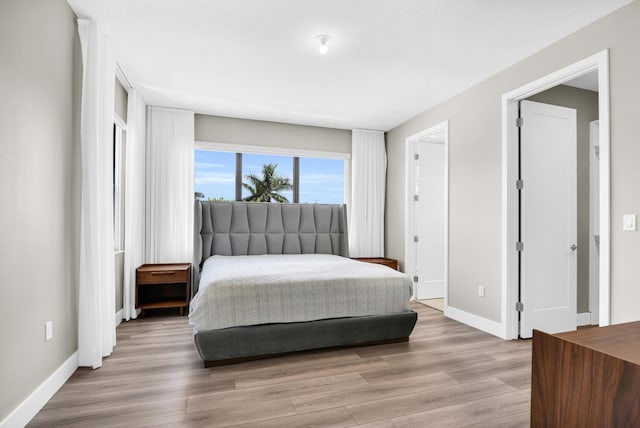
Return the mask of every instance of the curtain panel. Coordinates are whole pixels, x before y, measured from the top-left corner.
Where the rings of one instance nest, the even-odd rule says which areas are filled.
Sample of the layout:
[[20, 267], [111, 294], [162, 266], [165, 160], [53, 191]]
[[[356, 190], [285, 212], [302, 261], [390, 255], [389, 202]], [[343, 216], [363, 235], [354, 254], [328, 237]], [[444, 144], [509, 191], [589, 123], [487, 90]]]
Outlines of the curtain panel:
[[97, 368], [101, 366], [103, 357], [110, 355], [115, 345], [115, 286], [113, 208], [113, 135], [115, 58], [110, 42], [95, 21], [81, 19], [77, 21], [82, 53], [83, 73], [81, 111], [81, 162], [82, 166], [80, 254], [78, 301], [78, 351], [79, 365]]
[[146, 249], [146, 262], [151, 263], [175, 263], [192, 261], [193, 243], [194, 174], [193, 170], [194, 128], [194, 113], [190, 111], [152, 107], [148, 107], [147, 112], [146, 190], [146, 229], [145, 233]]
[[127, 119], [127, 139], [125, 145], [126, 157], [125, 178], [125, 226], [123, 296], [123, 319], [128, 320], [137, 318], [137, 311], [135, 307], [135, 294], [136, 268], [145, 262], [145, 242], [144, 238], [145, 230], [145, 162], [146, 140], [146, 105], [137, 90], [132, 88], [128, 94]]
[[384, 133], [379, 131], [361, 130], [352, 130], [352, 137], [351, 179], [352, 183], [351, 198], [351, 209], [349, 229], [349, 249], [351, 257], [384, 257], [384, 222], [386, 169], [387, 165]]

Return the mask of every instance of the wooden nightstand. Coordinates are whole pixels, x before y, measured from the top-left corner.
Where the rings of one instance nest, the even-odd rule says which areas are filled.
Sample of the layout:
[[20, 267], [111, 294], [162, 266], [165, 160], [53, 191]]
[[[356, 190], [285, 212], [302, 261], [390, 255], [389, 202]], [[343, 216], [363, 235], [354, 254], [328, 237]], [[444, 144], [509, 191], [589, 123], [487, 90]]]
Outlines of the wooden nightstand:
[[179, 263], [177, 264], [146, 264], [141, 266], [136, 269], [136, 308], [141, 308], [141, 315], [144, 316], [147, 309], [168, 308], [180, 308], [180, 315], [184, 315], [184, 309], [188, 307], [190, 299], [191, 271], [191, 263]]
[[396, 259], [384, 258], [373, 258], [368, 257], [364, 258], [353, 258], [353, 260], [357, 260], [359, 261], [371, 263], [384, 265], [389, 267], [395, 270], [398, 270], [398, 262]]

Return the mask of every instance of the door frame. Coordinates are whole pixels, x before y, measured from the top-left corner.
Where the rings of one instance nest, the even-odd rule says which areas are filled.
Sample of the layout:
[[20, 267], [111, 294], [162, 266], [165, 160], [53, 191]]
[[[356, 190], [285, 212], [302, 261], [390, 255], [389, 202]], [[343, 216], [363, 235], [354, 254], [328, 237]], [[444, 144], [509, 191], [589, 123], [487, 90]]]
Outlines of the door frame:
[[[413, 230], [413, 212], [412, 208], [413, 200], [413, 193], [411, 189], [412, 181], [413, 157], [413, 153], [411, 149], [412, 145], [422, 138], [435, 134], [443, 133], [444, 137], [444, 188], [444, 226], [445, 230], [444, 237], [445, 252], [444, 257], [444, 309], [447, 310], [448, 306], [448, 258], [449, 246], [448, 242], [449, 208], [449, 121], [446, 120], [406, 138], [405, 143], [405, 254], [404, 272], [407, 272], [410, 261], [413, 255], [412, 236], [414, 235]], [[412, 280], [413, 291], [412, 294], [412, 300], [416, 299], [416, 289]]]
[[514, 339], [518, 338], [518, 314], [516, 307], [519, 292], [517, 252], [516, 247], [518, 224], [518, 195], [516, 187], [517, 173], [517, 153], [518, 129], [516, 123], [519, 101], [593, 71], [598, 71], [599, 110], [600, 170], [599, 188], [600, 204], [599, 208], [600, 216], [599, 305], [599, 326], [609, 325], [610, 319], [610, 139], [609, 78], [609, 51], [607, 49], [502, 95], [502, 252], [501, 274], [502, 278], [501, 293], [502, 305], [501, 322], [503, 329], [503, 339]]
[[[590, 121], [589, 128], [589, 146], [590, 168], [589, 175], [590, 187], [589, 192], [591, 197], [589, 205], [590, 214], [589, 229], [589, 307], [590, 317], [589, 324], [599, 323], [599, 305], [594, 303], [599, 295], [599, 289], [598, 280], [595, 279], [598, 275], [598, 270], [593, 261], [599, 259], [595, 254], [599, 252], [599, 248], [594, 239], [594, 225], [593, 221], [596, 217], [593, 212], [599, 210], [591, 201], [595, 199], [594, 196], [599, 196], [599, 194], [594, 195], [595, 187], [590, 184], [596, 182], [596, 177], [599, 177], [599, 169], [597, 176], [593, 167], [593, 158], [595, 155], [595, 146], [600, 144], [594, 138], [594, 129], [599, 129], [599, 120]], [[599, 166], [600, 161], [598, 156], [597, 165]]]

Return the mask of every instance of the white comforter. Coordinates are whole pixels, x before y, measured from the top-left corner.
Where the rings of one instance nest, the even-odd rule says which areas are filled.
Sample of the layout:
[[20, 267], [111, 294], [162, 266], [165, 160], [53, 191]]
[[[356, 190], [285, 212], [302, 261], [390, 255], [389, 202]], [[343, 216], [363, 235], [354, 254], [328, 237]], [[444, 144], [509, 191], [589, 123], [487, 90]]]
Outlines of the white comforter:
[[333, 255], [308, 254], [302, 255], [216, 256], [209, 257], [204, 264], [198, 291], [190, 305], [189, 321], [197, 331], [270, 323], [297, 322], [333, 318], [408, 312], [412, 286], [408, 276], [384, 266], [356, 261]]

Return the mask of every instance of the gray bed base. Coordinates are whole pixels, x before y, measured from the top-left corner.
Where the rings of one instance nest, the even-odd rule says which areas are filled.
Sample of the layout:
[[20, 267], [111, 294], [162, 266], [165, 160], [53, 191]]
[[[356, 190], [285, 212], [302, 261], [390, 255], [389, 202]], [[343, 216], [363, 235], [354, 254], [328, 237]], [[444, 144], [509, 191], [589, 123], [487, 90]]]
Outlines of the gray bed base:
[[[345, 206], [312, 204], [284, 204], [196, 201], [194, 213], [194, 264], [192, 284], [193, 293], [197, 292], [202, 264], [211, 255], [306, 254], [311, 253], [333, 254], [348, 257], [348, 248]], [[194, 335], [195, 345], [206, 367], [233, 363], [300, 351], [324, 348], [407, 341], [416, 323], [417, 315], [413, 310], [403, 313], [319, 320], [315, 321], [235, 327], [225, 329], [200, 331]]]
[[386, 315], [330, 319], [306, 322], [271, 324], [204, 331], [195, 335], [196, 347], [206, 367], [230, 364], [289, 353], [314, 349], [388, 343], [407, 341], [417, 321], [417, 314], [411, 310], [410, 312]]

